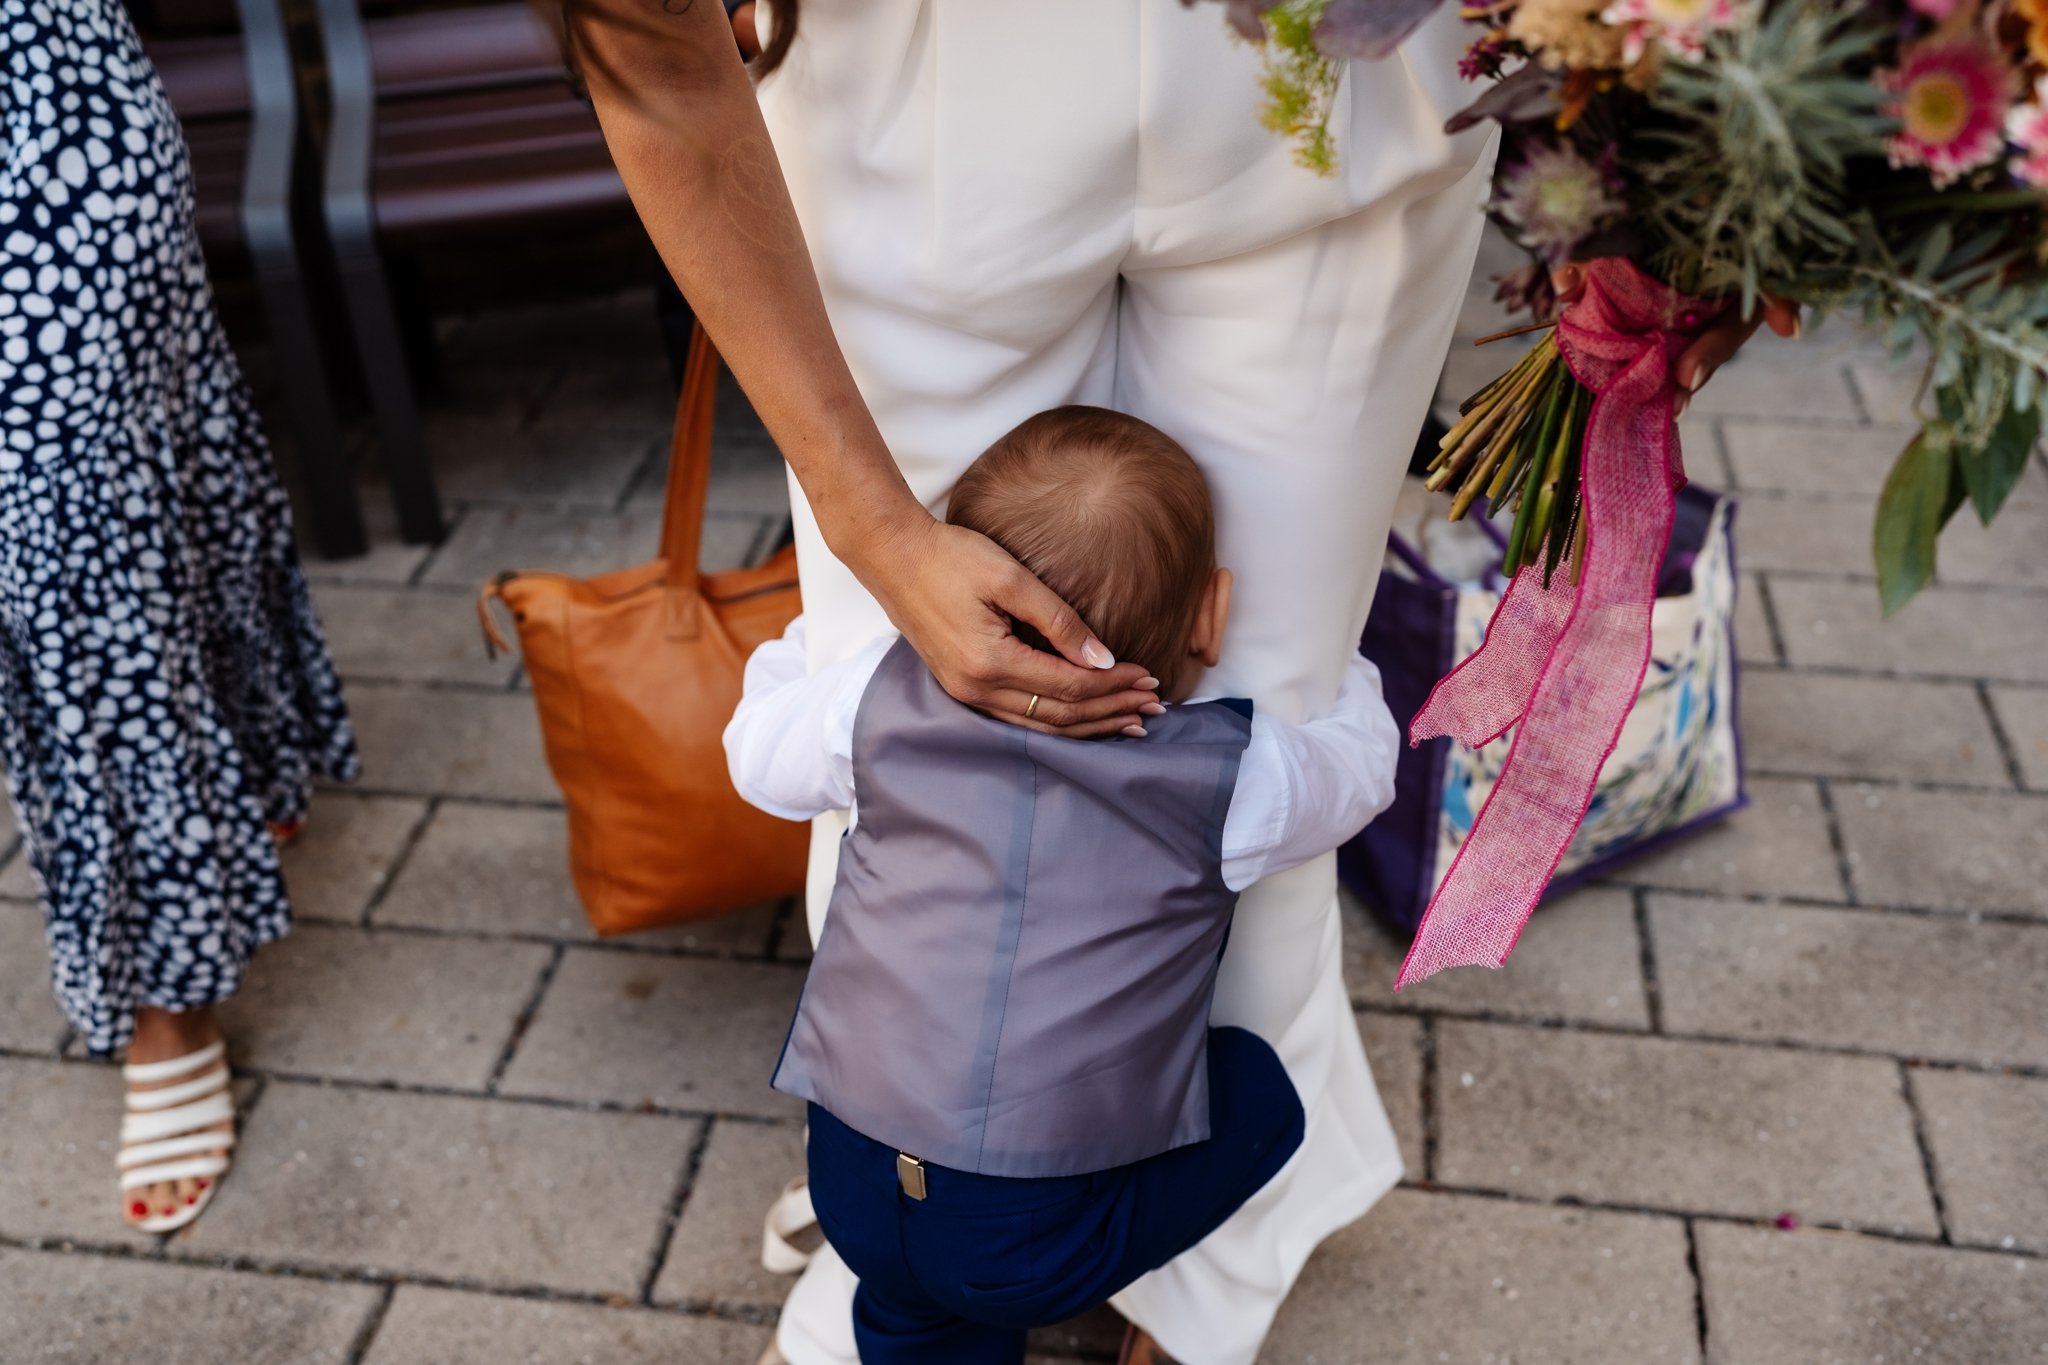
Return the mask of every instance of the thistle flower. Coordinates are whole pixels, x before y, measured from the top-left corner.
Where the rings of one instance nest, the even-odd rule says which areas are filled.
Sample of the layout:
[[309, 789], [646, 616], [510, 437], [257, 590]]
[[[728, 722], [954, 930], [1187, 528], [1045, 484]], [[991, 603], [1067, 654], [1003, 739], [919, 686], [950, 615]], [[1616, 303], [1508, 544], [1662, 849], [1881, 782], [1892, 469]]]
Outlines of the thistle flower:
[[1509, 37], [1523, 44], [1547, 69], [1617, 69], [1623, 65], [1624, 33], [1600, 21], [1600, 12], [1606, 0], [1522, 0], [1509, 20]]
[[2033, 103], [2016, 105], [2011, 111], [2007, 123], [2007, 135], [2020, 152], [2008, 164], [2013, 177], [2034, 188], [2048, 189], [2048, 75], [2036, 82]]
[[1903, 50], [1901, 67], [1877, 72], [1878, 86], [1897, 97], [1887, 108], [1903, 125], [1886, 147], [1892, 167], [1925, 166], [1937, 188], [1945, 187], [1963, 173], [1994, 161], [2004, 148], [2003, 129], [2012, 79], [2000, 53], [1981, 37], [1971, 34], [1954, 38], [1934, 37]]
[[1696, 60], [1704, 55], [1707, 34], [1732, 29], [1742, 19], [1742, 10], [1735, 0], [1616, 0], [1601, 13], [1604, 23], [1626, 29], [1622, 61], [1632, 67], [1640, 60], [1654, 38], [1670, 54]]
[[1513, 227], [1526, 246], [1551, 264], [1564, 262], [1579, 243], [1627, 207], [1607, 171], [1582, 157], [1571, 145], [1532, 144], [1523, 160], [1499, 178], [1492, 210]]

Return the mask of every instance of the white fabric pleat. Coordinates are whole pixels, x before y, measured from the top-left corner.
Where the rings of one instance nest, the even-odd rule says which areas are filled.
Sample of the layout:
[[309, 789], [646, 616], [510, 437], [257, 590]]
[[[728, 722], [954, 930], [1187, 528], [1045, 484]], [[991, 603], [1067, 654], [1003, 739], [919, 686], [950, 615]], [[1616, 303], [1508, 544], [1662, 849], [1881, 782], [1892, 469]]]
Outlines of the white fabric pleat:
[[[1281, 719], [1304, 719], [1329, 705], [1370, 603], [1398, 484], [1435, 383], [1478, 243], [1490, 152], [1485, 134], [1445, 138], [1441, 122], [1475, 92], [1457, 83], [1458, 17], [1449, 6], [1392, 60], [1353, 68], [1335, 121], [1343, 170], [1326, 180], [1292, 165], [1289, 148], [1258, 125], [1257, 55], [1224, 36], [1220, 11], [1166, 0], [809, 0], [788, 68], [763, 86], [762, 100], [847, 358], [914, 492], [936, 510], [966, 463], [1025, 415], [1068, 401], [1107, 404], [1144, 416], [1182, 441], [1206, 471], [1219, 506], [1219, 560], [1236, 572], [1236, 597], [1222, 664], [1203, 690], [1248, 696]], [[1277, 1047], [1310, 1115], [1304, 1146], [1281, 1174], [1211, 1238], [1115, 1300], [1187, 1365], [1250, 1365], [1279, 1304], [1317, 1242], [1361, 1214], [1400, 1178], [1401, 1160], [1362, 1049], [1342, 979], [1333, 858], [1257, 884], [1243, 896], [1219, 983], [1214, 1020], [1249, 1027]], [[825, 548], [798, 495], [798, 543], [814, 667], [848, 656], [888, 624], [879, 607]], [[852, 1363], [851, 1275], [828, 1249], [815, 1256], [786, 1303], [777, 1342], [793, 1365]], [[843, 819], [818, 820], [809, 892], [813, 935], [819, 927]]]

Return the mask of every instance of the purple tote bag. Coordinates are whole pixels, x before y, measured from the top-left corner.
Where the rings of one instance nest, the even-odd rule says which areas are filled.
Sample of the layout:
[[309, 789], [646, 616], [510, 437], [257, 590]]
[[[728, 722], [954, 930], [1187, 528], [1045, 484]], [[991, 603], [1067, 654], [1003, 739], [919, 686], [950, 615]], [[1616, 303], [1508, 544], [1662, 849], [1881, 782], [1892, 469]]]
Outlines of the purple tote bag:
[[[1566, 854], [1545, 898], [1730, 814], [1746, 805], [1736, 708], [1734, 503], [1721, 495], [1690, 485], [1679, 493], [1673, 532], [1659, 576], [1650, 669], [1616, 751], [1604, 765], [1587, 820]], [[1412, 935], [1443, 873], [1481, 806], [1509, 746], [1506, 737], [1474, 752], [1441, 737], [1401, 751], [1391, 807], [1338, 852], [1342, 881], [1387, 922]], [[1452, 583], [1435, 571], [1413, 545], [1396, 534], [1388, 549], [1402, 570], [1383, 575], [1361, 641], [1361, 651], [1381, 669], [1386, 700], [1404, 734], [1437, 681], [1478, 646], [1503, 584], [1496, 568], [1478, 585]], [[1477, 521], [1497, 541], [1497, 527]]]

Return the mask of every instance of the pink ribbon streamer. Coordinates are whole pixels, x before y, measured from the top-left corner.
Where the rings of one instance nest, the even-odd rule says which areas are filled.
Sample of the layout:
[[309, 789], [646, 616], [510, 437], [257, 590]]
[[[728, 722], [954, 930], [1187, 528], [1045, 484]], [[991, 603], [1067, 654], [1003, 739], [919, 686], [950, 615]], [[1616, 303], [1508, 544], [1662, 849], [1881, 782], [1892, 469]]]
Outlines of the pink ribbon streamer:
[[1580, 477], [1588, 532], [1583, 573], [1575, 586], [1562, 568], [1545, 588], [1540, 564], [1517, 573], [1497, 608], [1481, 648], [1438, 683], [1411, 726], [1411, 744], [1445, 734], [1475, 748], [1520, 725], [1499, 778], [1428, 907], [1396, 981], [1396, 989], [1457, 965], [1503, 966], [1590, 805], [1600, 768], [1613, 751], [1648, 666], [1656, 579], [1672, 526], [1675, 494], [1684, 481], [1674, 423], [1674, 363], [1684, 347], [1717, 317], [1722, 305], [1682, 296], [1617, 257], [1591, 262], [1584, 295], [1567, 309], [1556, 328], [1559, 347], [1574, 376], [1594, 394]]

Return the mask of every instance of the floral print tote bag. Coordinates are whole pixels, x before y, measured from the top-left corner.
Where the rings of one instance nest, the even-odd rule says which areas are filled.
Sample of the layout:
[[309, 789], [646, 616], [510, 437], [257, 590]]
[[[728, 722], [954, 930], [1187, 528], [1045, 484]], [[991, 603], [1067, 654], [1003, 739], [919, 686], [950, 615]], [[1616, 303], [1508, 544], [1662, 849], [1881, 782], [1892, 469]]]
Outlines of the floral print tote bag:
[[[1653, 611], [1652, 656], [1637, 703], [1600, 775], [1586, 819], [1560, 864], [1548, 894], [1606, 872], [1618, 864], [1685, 835], [1746, 806], [1736, 708], [1734, 502], [1694, 485], [1681, 491]], [[1340, 876], [1386, 921], [1411, 933], [1493, 787], [1510, 743], [1505, 737], [1475, 752], [1442, 737], [1402, 751], [1393, 806], [1340, 851]], [[1497, 569], [1475, 583], [1457, 584], [1435, 570], [1410, 541], [1396, 534], [1360, 647], [1382, 670], [1387, 700], [1404, 732], [1437, 679], [1478, 648], [1502, 592]]]

